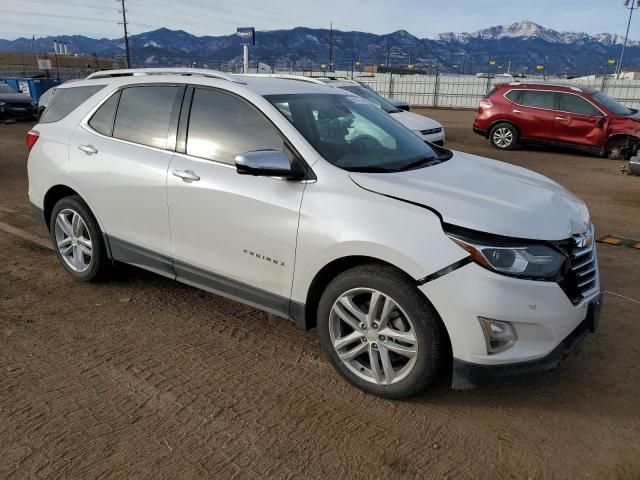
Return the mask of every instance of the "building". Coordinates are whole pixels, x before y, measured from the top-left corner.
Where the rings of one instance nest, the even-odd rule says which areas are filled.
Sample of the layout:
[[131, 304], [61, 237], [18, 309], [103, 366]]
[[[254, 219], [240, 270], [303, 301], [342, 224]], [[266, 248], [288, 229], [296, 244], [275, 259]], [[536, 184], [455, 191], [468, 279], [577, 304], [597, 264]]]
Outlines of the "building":
[[80, 78], [99, 70], [119, 68], [124, 68], [124, 61], [111, 58], [100, 58], [95, 55], [89, 55], [54, 53], [41, 53], [37, 55], [33, 52], [0, 52], [0, 77], [23, 76], [41, 76], [47, 78], [59, 78], [63, 81], [72, 78]]

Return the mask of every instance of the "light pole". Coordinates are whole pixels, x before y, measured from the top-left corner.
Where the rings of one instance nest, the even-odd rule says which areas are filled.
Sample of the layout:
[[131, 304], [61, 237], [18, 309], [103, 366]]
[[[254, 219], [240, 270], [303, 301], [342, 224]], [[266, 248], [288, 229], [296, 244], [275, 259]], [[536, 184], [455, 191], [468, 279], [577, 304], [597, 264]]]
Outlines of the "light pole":
[[634, 9], [640, 7], [640, 0], [624, 0], [624, 6], [629, 10], [629, 14], [628, 23], [626, 31], [625, 38], [621, 54], [616, 73], [616, 78], [620, 79], [619, 78], [621, 71], [624, 55], [625, 49], [627, 44], [629, 31], [633, 13]]

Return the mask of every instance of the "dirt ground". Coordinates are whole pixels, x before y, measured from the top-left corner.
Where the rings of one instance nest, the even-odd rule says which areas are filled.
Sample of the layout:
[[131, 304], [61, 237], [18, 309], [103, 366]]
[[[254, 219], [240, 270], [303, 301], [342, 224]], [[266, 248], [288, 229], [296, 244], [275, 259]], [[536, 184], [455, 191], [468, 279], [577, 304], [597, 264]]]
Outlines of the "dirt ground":
[[[602, 283], [607, 292], [599, 331], [589, 338], [553, 373], [467, 392], [455, 392], [442, 383], [409, 401], [388, 401], [364, 394], [344, 382], [321, 355], [317, 333], [297, 330], [293, 324], [259, 311], [134, 268], [122, 267], [112, 281], [87, 285], [72, 280], [58, 264], [52, 251], [6, 231], [11, 226], [47, 241], [46, 233], [31, 218], [28, 204], [24, 136], [30, 124], [0, 125], [0, 478], [292, 478], [595, 479], [640, 479], [640, 304], [613, 294], [639, 300], [640, 250], [599, 244]], [[437, 110], [424, 112], [445, 124], [448, 146], [531, 168], [562, 183], [588, 203], [598, 232], [640, 239], [640, 179], [618, 173], [623, 163], [563, 152], [522, 150], [499, 153], [471, 131], [473, 112]]]

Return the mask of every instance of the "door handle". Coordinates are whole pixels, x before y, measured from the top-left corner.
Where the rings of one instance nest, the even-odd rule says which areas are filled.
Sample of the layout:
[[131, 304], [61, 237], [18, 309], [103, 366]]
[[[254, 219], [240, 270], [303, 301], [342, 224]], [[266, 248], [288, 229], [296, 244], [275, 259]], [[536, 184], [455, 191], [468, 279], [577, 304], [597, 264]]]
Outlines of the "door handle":
[[522, 113], [521, 111], [517, 109], [513, 109], [512, 112], [513, 113]]
[[560, 121], [568, 121], [568, 118], [564, 117], [561, 117], [557, 116], [556, 115], [555, 120]]
[[186, 182], [199, 181], [200, 177], [192, 171], [190, 170], [173, 170], [173, 175], [184, 180]]
[[78, 145], [78, 149], [89, 155], [92, 155], [98, 153], [98, 150], [94, 147], [91, 145]]

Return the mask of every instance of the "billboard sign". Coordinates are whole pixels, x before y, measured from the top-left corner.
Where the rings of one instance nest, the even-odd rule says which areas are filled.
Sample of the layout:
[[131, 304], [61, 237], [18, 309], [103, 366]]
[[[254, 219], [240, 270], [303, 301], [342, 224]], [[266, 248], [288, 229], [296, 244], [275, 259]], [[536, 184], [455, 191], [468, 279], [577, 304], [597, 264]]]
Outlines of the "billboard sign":
[[255, 27], [237, 27], [237, 35], [241, 46], [251, 46], [255, 45]]

